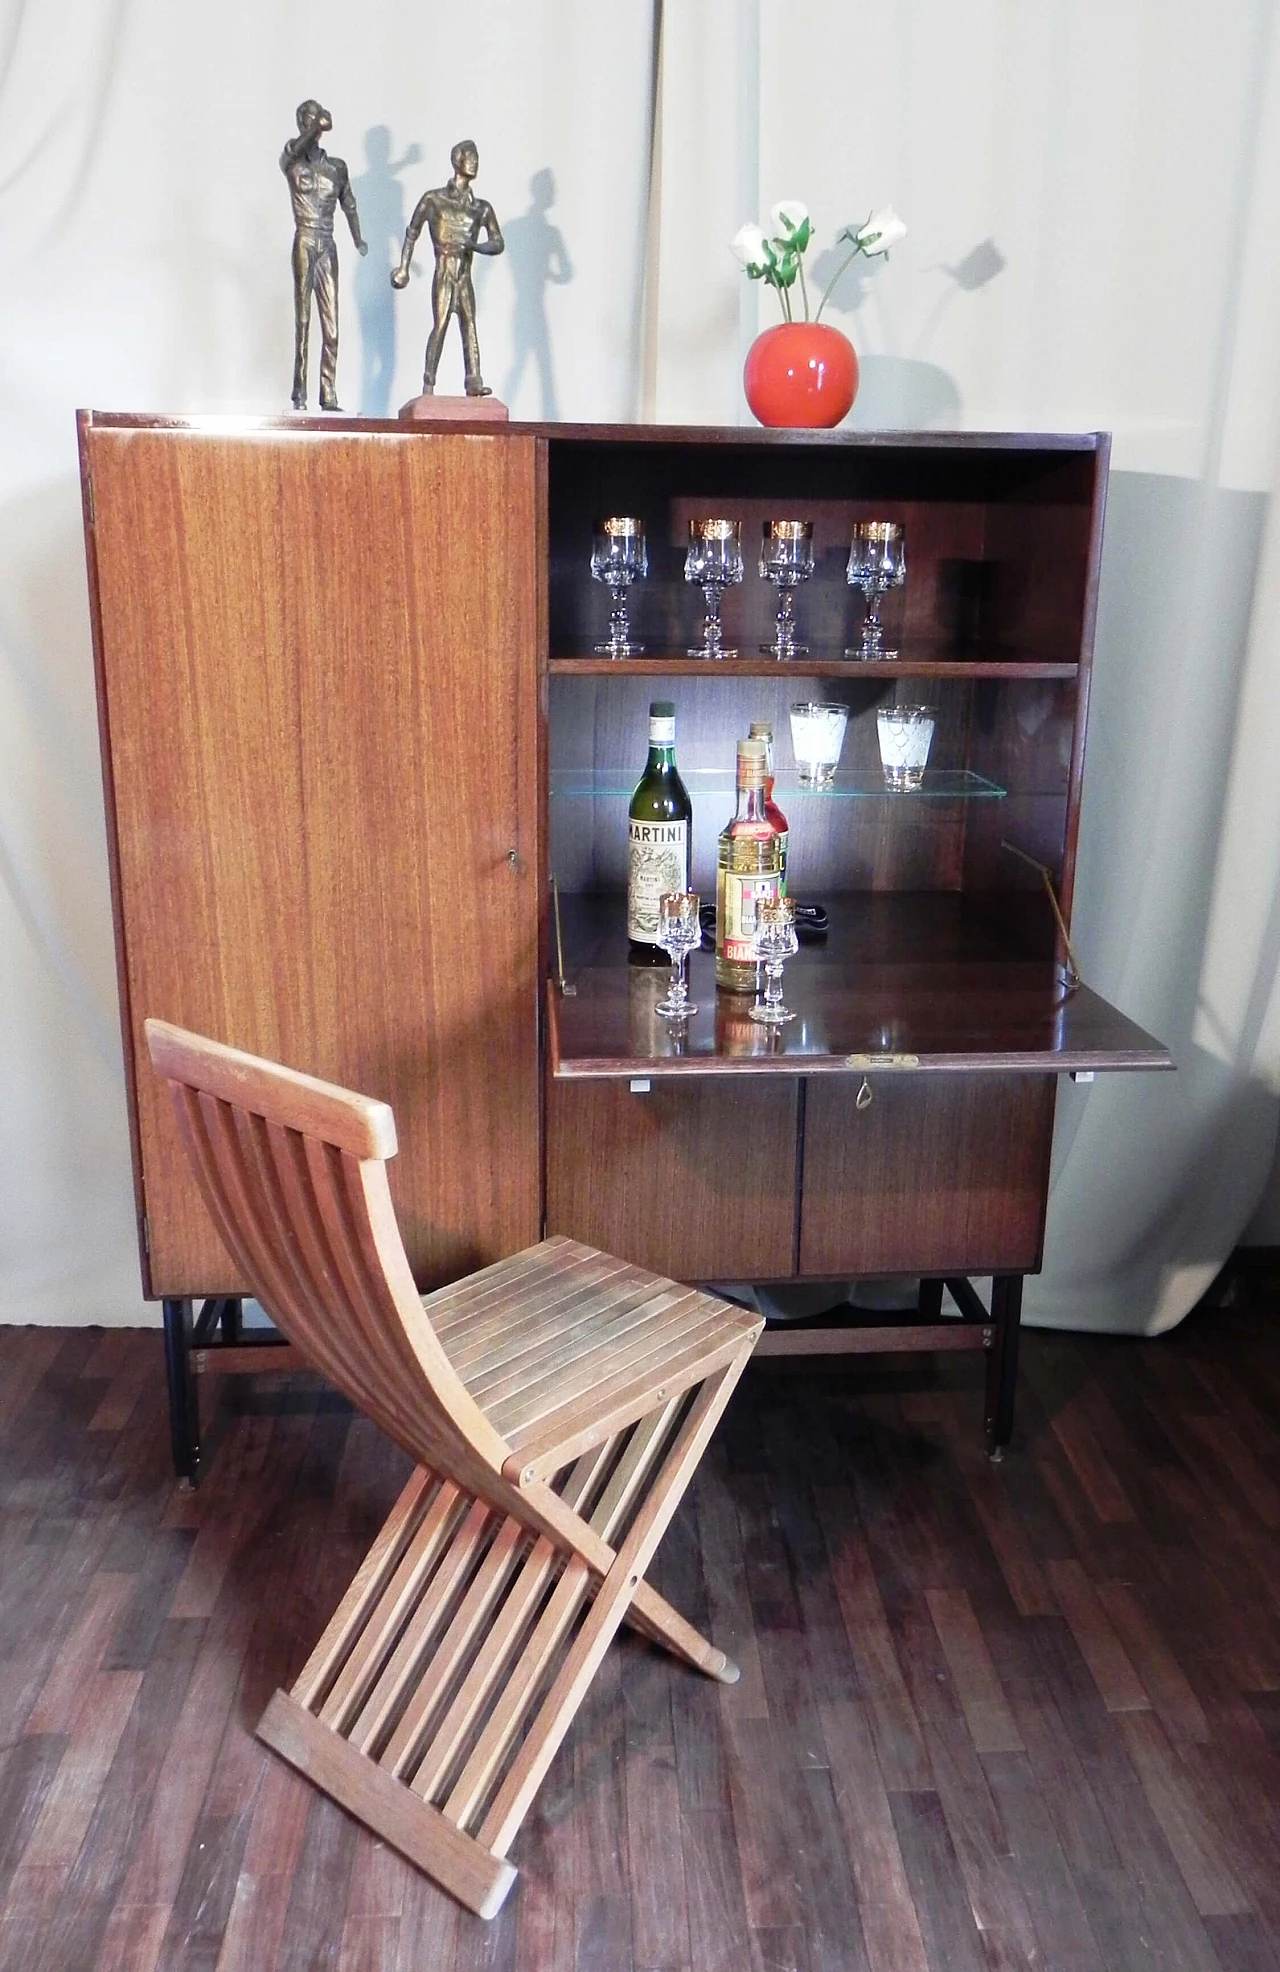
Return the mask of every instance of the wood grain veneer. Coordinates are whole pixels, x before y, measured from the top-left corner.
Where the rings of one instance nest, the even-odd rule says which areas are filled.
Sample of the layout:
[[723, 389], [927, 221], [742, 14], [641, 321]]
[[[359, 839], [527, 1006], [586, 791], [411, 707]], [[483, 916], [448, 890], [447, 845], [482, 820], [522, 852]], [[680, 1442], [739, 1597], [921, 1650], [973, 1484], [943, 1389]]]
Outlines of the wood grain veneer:
[[799, 1253], [801, 1274], [956, 1274], [1037, 1271], [1040, 1261], [1056, 1090], [1053, 1079], [995, 1074], [916, 1076], [870, 1074], [873, 1101], [862, 1112], [854, 1108], [858, 1085], [834, 1080], [809, 1082], [806, 1101]]
[[547, 1228], [607, 1249], [642, 1266], [689, 1280], [778, 1278], [793, 1273], [797, 1168], [797, 1091], [795, 1081], [654, 1084], [648, 1093], [632, 1093], [626, 1082], [571, 1083], [553, 1079], [548, 1088], [547, 1145]]
[[554, 983], [547, 984], [551, 1068], [557, 1080], [641, 1075], [683, 1082], [706, 1077], [770, 1079], [859, 1075], [877, 1069], [901, 1076], [940, 1071], [981, 1074], [992, 1069], [1015, 1069], [1040, 1078], [1065, 1073], [1172, 1068], [1168, 1051], [1085, 986], [1067, 996], [1049, 961], [883, 963], [844, 973], [808, 953], [788, 963], [784, 993], [797, 1018], [774, 1035], [749, 1023], [746, 1004], [724, 995], [715, 1003], [711, 954], [694, 953], [689, 968], [690, 989], [698, 1008], [677, 1040], [669, 1031], [638, 1030], [633, 1018], [634, 988], [627, 966], [573, 970], [574, 998], [563, 998]]
[[[429, 1286], [537, 1238], [540, 1212], [537, 998], [539, 912], [537, 443], [533, 437], [381, 432], [377, 438], [289, 424], [241, 434], [85, 424], [109, 799], [113, 800], [127, 1051], [138, 1054], [143, 1018], [154, 1013], [394, 1101], [402, 1137], [391, 1185], [416, 1276]], [[151, 1240], [143, 1277], [152, 1296], [243, 1290], [197, 1198], [165, 1109], [146, 1076], [135, 1078], [142, 1195]]]
[[[1027, 658], [1013, 651], [1004, 656], [983, 645], [983, 655], [939, 653], [937, 645], [904, 646], [900, 659], [878, 660], [872, 673], [858, 660], [847, 659], [840, 650], [811, 642], [807, 656], [788, 666], [783, 676], [820, 677], [865, 683], [869, 677], [882, 681], [904, 678], [1009, 682], [1054, 680], [1072, 681], [1078, 676], [1078, 664]], [[646, 677], [731, 678], [747, 677], [777, 681], [780, 676], [777, 658], [744, 655], [720, 661], [714, 673], [709, 671], [707, 660], [678, 653], [653, 652], [625, 660], [625, 675]], [[618, 678], [618, 660], [586, 654], [554, 654], [548, 661], [550, 675]]]
[[[1001, 1291], [1038, 1260], [1055, 1077], [1065, 1071], [1171, 1067], [1167, 1050], [1086, 987], [1065, 994], [1058, 932], [1035, 873], [1004, 852], [1006, 838], [1045, 861], [1070, 911], [1108, 457], [1106, 435], [809, 433], [624, 426], [455, 424], [447, 437], [373, 420], [88, 418], [83, 421], [86, 517], [129, 1070], [142, 1016], [168, 1015], [394, 1102], [404, 1138], [391, 1181], [417, 1276], [439, 1282], [536, 1236], [543, 1186], [550, 1220], [668, 1272], [697, 1277], [1004, 1268]], [[770, 1036], [711, 988], [707, 955], [692, 961], [696, 1014], [678, 1037], [653, 1015], [654, 988], [619, 961], [625, 798], [617, 792], [548, 803], [549, 770], [640, 767], [651, 682], [666, 674], [678, 706], [681, 764], [730, 764], [733, 733], [772, 715], [785, 769], [792, 696], [838, 697], [851, 708], [844, 766], [876, 774], [875, 707], [885, 696], [927, 698], [939, 713], [932, 765], [970, 768], [1008, 791], [1002, 800], [789, 803], [793, 889], [831, 909], [832, 937], [787, 969], [796, 1022]], [[140, 1208], [150, 1216], [149, 1292], [232, 1293], [145, 1091], [131, 1104]], [[713, 507], [743, 520], [748, 580], [726, 600], [726, 626], [744, 655], [718, 668], [681, 656], [699, 615], [681, 568], [689, 516]], [[652, 564], [632, 610], [649, 654], [622, 666], [588, 655], [605, 600], [587, 569], [591, 521], [608, 510], [644, 514]], [[909, 581], [885, 606], [898, 664], [845, 663], [863, 609], [842, 576], [851, 525], [873, 514], [904, 523]], [[760, 654], [775, 598], [752, 567], [761, 521], [788, 512], [812, 518], [818, 567], [799, 604], [808, 657], [782, 667]], [[537, 990], [550, 965], [546, 879], [606, 901], [564, 908], [571, 996], [546, 998], [545, 1084], [537, 1078]], [[695, 811], [695, 886], [709, 891], [719, 812]], [[864, 1072], [875, 1084], [872, 1112], [850, 1109]]]
[[[870, 455], [904, 453], [928, 456], [966, 455], [966, 465], [998, 470], [1017, 479], [1022, 455], [1042, 453], [1086, 457], [1108, 447], [1109, 435], [1102, 432], [1012, 432], [793, 430], [741, 427], [509, 420], [507, 430], [514, 435], [550, 438], [585, 447], [609, 447], [621, 441], [640, 446], [707, 445], [758, 447], [783, 453], [793, 450], [832, 450]], [[220, 413], [84, 412], [79, 414], [104, 428], [236, 433], [334, 433], [333, 418], [317, 413], [229, 416]], [[405, 427], [398, 419], [344, 417], [340, 429], [345, 434], [403, 435]], [[493, 424], [480, 415], [467, 435], [490, 435]]]

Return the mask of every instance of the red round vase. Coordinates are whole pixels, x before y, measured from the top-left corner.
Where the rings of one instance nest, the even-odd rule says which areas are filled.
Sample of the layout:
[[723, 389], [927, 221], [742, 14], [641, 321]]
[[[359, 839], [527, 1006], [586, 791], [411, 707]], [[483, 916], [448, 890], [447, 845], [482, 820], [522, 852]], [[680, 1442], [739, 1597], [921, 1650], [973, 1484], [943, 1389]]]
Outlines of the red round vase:
[[758, 421], [767, 427], [829, 428], [838, 424], [851, 408], [859, 385], [857, 354], [846, 336], [824, 323], [783, 323], [763, 332], [750, 347], [744, 368], [744, 388], [748, 403]]

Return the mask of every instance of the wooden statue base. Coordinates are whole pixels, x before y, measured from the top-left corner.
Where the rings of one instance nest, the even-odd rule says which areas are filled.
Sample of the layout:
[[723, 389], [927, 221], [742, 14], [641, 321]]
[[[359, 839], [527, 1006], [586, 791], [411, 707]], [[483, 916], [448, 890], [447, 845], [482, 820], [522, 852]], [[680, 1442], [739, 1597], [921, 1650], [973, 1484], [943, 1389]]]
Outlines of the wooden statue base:
[[509, 420], [509, 408], [494, 396], [470, 396], [422, 394], [411, 399], [400, 408], [398, 415], [401, 421], [434, 423], [487, 421], [504, 422]]

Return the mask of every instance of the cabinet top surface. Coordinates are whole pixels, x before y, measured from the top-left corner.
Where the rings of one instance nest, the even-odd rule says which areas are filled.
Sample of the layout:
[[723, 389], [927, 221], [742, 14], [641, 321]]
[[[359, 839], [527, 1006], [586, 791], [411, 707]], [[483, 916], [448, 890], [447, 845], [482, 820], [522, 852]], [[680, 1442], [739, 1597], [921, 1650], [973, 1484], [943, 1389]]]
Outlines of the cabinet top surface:
[[1100, 431], [1031, 433], [1016, 431], [775, 430], [756, 426], [712, 427], [689, 425], [536, 422], [451, 421], [437, 425], [398, 420], [306, 415], [171, 414], [85, 410], [77, 414], [86, 427], [126, 430], [179, 431], [226, 437], [295, 432], [339, 437], [360, 434], [430, 437], [444, 435], [523, 436], [580, 444], [727, 445], [788, 449], [799, 447], [902, 450], [1095, 453], [1106, 450], [1109, 434]]

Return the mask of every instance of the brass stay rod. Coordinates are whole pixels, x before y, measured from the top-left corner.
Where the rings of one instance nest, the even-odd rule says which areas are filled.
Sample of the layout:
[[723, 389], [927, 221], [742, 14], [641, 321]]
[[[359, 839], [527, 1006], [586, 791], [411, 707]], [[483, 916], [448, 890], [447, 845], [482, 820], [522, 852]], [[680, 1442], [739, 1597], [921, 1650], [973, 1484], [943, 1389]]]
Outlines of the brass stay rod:
[[1024, 862], [1038, 872], [1042, 880], [1067, 955], [1069, 984], [1074, 987], [1082, 984], [1082, 975], [1076, 959], [1064, 917], [1058, 900], [1051, 870], [1046, 865], [1006, 839], [1002, 839], [1001, 848]]
[[556, 950], [557, 983], [563, 997], [576, 997], [576, 986], [567, 980], [565, 970], [559, 892], [556, 877], [551, 875], [551, 889]]

